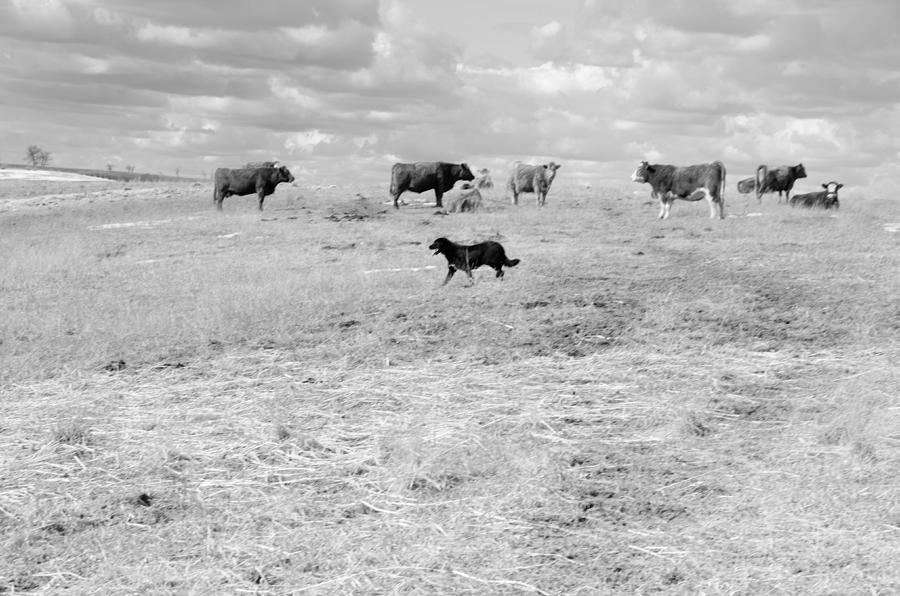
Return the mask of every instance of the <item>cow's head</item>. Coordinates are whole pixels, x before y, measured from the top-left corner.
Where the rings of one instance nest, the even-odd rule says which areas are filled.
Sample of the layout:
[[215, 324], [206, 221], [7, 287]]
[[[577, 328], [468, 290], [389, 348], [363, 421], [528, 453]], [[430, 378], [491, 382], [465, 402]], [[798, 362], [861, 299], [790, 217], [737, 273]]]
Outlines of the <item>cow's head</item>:
[[826, 209], [839, 204], [838, 195], [839, 189], [843, 187], [843, 184], [832, 181], [821, 185], [825, 190], [825, 196], [824, 205]]
[[294, 181], [294, 177], [286, 166], [278, 166], [276, 170], [279, 180], [285, 182], [290, 183]]
[[654, 169], [647, 161], [642, 161], [637, 167], [631, 176], [631, 180], [635, 182], [642, 183], [647, 182], [649, 178], [649, 175], [653, 173]]
[[545, 170], [547, 174], [547, 180], [548, 186], [554, 179], [558, 169], [562, 166], [552, 161], [544, 165]]
[[807, 176], [805, 169], [802, 163], [801, 163], [796, 166], [793, 166], [791, 169], [795, 179], [806, 178]]
[[466, 163], [460, 163], [459, 166], [459, 172], [458, 179], [468, 181], [474, 180], [474, 176], [471, 171], [469, 167]]

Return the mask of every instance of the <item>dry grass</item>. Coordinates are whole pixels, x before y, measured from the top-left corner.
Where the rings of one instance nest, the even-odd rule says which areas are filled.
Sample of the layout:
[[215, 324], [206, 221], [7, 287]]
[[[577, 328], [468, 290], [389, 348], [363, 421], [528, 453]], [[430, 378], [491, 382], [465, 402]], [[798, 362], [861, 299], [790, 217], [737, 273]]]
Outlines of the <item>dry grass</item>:
[[[898, 236], [881, 225], [900, 216], [848, 198], [837, 217], [735, 198], [725, 222], [706, 221], [703, 207], [678, 203], [669, 222], [657, 222], [644, 193], [570, 190], [560, 179], [543, 210], [508, 207], [498, 191], [485, 193], [485, 212], [445, 216], [417, 206], [381, 213], [385, 189], [279, 189], [259, 217], [251, 201], [228, 200], [224, 217], [213, 212], [208, 189], [188, 185], [109, 190], [109, 196], [76, 194], [50, 205], [39, 198], [8, 202], [0, 218], [0, 351], [0, 593], [471, 594], [891, 594], [900, 591], [894, 560], [900, 546], [898, 320]], [[445, 263], [425, 248], [437, 235], [464, 241], [498, 238], [521, 263], [500, 283], [479, 269], [473, 288], [456, 279], [441, 289]]]

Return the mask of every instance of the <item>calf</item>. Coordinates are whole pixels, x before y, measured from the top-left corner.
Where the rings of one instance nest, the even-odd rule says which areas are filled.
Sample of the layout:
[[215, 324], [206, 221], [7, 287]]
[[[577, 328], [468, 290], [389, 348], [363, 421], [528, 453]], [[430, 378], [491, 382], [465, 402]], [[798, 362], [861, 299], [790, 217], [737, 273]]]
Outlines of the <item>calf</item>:
[[241, 169], [219, 168], [214, 173], [214, 200], [217, 210], [222, 211], [222, 205], [224, 198], [234, 195], [242, 196], [254, 193], [258, 195], [258, 210], [262, 211], [265, 197], [272, 194], [280, 182], [293, 182], [294, 178], [286, 166], [274, 167], [251, 168]]
[[650, 164], [646, 161], [642, 161], [631, 176], [632, 181], [651, 184], [651, 196], [658, 198], [660, 202], [659, 219], [668, 219], [671, 205], [676, 198], [692, 201], [696, 201], [706, 197], [710, 208], [710, 218], [718, 217], [724, 220], [724, 194], [726, 171], [724, 163], [717, 161], [711, 163], [681, 167], [670, 165]]
[[838, 209], [839, 205], [838, 192], [844, 185], [833, 181], [822, 185], [825, 190], [816, 192], [797, 195], [791, 198], [789, 202], [792, 207], [800, 206], [808, 208], [813, 208], [820, 207], [827, 210], [831, 208]]
[[782, 191], [786, 193], [786, 201], [790, 201], [790, 192], [796, 180], [807, 176], [803, 164], [801, 163], [795, 166], [782, 166], [771, 170], [765, 165], [758, 166], [756, 176], [756, 192], [758, 201], [761, 202], [762, 195], [767, 192], [778, 192], [778, 202], [781, 202]]
[[508, 178], [507, 189], [512, 194], [512, 204], [518, 205], [518, 195], [525, 192], [536, 193], [537, 205], [542, 207], [545, 203], [547, 194], [558, 170], [562, 166], [551, 161], [547, 164], [539, 165], [532, 165], [515, 162]]
[[458, 269], [466, 272], [470, 281], [474, 281], [471, 271], [483, 265], [486, 265], [496, 270], [496, 277], [502, 279], [504, 275], [502, 267], [513, 267], [520, 263], [520, 259], [507, 259], [503, 245], [493, 241], [488, 241], [468, 246], [455, 243], [446, 238], [442, 237], [435, 240], [429, 247], [435, 254], [443, 254], [448, 261], [448, 272], [442, 285], [448, 283]]
[[419, 193], [429, 190], [434, 190], [437, 207], [442, 207], [442, 198], [443, 194], [453, 188], [454, 184], [460, 180], [469, 181], [473, 180], [474, 176], [466, 163], [457, 164], [442, 162], [417, 162], [415, 163], [396, 163], [392, 166], [390, 191], [395, 208], [399, 208], [399, 197], [403, 192], [408, 191]]

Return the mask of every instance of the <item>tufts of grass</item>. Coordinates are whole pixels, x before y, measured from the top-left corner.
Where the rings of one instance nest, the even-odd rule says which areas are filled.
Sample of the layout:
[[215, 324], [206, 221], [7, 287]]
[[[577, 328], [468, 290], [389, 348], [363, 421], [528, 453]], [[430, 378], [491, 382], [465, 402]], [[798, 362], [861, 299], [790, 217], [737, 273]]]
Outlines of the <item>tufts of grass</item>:
[[[430, 593], [475, 594], [768, 593], [897, 593], [898, 437], [896, 306], [896, 257], [873, 232], [883, 215], [865, 212], [866, 203], [827, 218], [734, 199], [728, 213], [763, 212], [763, 216], [708, 222], [702, 206], [678, 205], [670, 221], [655, 221], [655, 206], [626, 189], [587, 191], [560, 183], [543, 210], [487, 196], [484, 213], [443, 216], [413, 205], [371, 217], [331, 220], [335, 204], [363, 215], [353, 195], [385, 196], [384, 188], [275, 193], [260, 217], [251, 201], [228, 201], [225, 216], [211, 212], [208, 188], [154, 189], [66, 207], [24, 206], [0, 216], [0, 242], [13, 258], [0, 262], [0, 388], [0, 591], [55, 593]], [[481, 269], [471, 287], [458, 278], [441, 287], [446, 263], [425, 248], [437, 235], [467, 242], [498, 238], [521, 263], [500, 282]]]

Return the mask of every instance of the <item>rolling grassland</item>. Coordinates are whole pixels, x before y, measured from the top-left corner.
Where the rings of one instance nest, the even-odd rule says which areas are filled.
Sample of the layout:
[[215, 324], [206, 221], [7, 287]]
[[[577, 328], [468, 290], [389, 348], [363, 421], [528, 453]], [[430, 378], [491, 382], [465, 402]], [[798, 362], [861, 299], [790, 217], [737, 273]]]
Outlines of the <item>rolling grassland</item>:
[[[670, 220], [658, 221], [646, 185], [590, 190], [569, 185], [561, 174], [541, 210], [527, 194], [518, 209], [488, 192], [483, 213], [442, 215], [419, 203], [392, 210], [384, 187], [309, 188], [282, 184], [259, 215], [253, 197], [226, 199], [224, 215], [213, 211], [211, 187], [199, 184], [46, 182], [0, 181], [0, 594], [880, 594], [900, 593], [900, 255], [900, 206], [888, 197], [855, 197], [845, 188], [840, 212], [805, 211], [737, 194], [729, 180], [725, 221], [709, 221], [705, 204], [675, 203]], [[498, 240], [520, 263], [500, 282], [484, 267], [470, 287], [462, 274], [441, 288], [447, 263], [426, 248], [439, 235], [461, 242]]]

